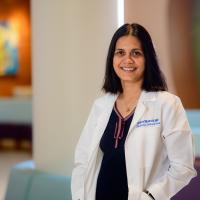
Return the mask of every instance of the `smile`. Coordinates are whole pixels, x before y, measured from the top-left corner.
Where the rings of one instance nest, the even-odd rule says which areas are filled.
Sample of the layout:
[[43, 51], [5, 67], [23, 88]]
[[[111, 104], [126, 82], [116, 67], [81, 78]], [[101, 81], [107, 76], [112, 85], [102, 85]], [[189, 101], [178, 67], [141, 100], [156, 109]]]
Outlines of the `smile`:
[[138, 68], [134, 67], [120, 67], [123, 71], [130, 72], [132, 72], [136, 70]]

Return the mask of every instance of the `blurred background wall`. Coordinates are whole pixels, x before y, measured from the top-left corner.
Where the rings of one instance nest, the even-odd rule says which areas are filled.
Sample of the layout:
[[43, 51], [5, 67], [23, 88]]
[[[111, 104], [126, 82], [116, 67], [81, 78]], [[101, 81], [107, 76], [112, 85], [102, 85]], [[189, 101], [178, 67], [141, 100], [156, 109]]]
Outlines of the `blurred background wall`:
[[194, 50], [192, 51], [194, 54], [194, 61], [196, 64], [197, 70], [196, 70], [198, 78], [198, 88], [200, 88], [200, 11], [200, 1], [198, 0], [193, 0], [192, 13], [192, 44], [194, 48]]
[[199, 39], [200, 36], [197, 32], [200, 26], [199, 15], [200, 7], [199, 1], [193, 0], [184, 0], [180, 2], [180, 0], [171, 0], [169, 4], [169, 34], [170, 54], [170, 58], [172, 63], [171, 67], [172, 71], [172, 76], [176, 88], [176, 92], [181, 98], [186, 108], [200, 108], [200, 87], [199, 80], [200, 82], [199, 59], [199, 53], [198, 49], [200, 44]]

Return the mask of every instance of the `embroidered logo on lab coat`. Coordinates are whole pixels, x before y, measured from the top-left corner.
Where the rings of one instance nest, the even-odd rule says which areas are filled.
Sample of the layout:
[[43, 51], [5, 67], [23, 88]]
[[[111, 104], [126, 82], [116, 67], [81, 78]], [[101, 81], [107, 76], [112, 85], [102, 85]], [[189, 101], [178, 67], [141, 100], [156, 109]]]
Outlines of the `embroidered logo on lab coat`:
[[152, 119], [148, 120], [144, 120], [138, 121], [136, 127], [142, 127], [151, 126], [155, 126], [160, 125], [160, 120], [158, 119]]

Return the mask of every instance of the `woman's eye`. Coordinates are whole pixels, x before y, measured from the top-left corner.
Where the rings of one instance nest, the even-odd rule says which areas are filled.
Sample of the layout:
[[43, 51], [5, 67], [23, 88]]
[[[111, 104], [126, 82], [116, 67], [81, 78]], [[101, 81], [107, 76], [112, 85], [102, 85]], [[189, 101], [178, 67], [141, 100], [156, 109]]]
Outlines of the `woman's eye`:
[[123, 51], [117, 51], [116, 50], [115, 55], [120, 56], [124, 56], [125, 54], [125, 52]]
[[137, 57], [142, 55], [142, 52], [141, 52], [137, 50], [133, 50], [131, 53], [131, 54], [133, 57]]
[[122, 50], [116, 50], [114, 54], [116, 56], [121, 57], [126, 55], [126, 53], [131, 55], [130, 56], [134, 57], [138, 57], [143, 55], [143, 54], [140, 50], [134, 49], [131, 51], [129, 52], [131, 53], [128, 53]]

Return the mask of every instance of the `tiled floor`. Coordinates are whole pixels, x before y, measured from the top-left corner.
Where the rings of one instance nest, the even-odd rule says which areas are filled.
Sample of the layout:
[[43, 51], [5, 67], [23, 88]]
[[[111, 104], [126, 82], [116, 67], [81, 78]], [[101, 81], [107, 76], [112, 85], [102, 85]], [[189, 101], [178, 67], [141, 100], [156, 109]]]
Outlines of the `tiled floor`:
[[31, 154], [26, 152], [19, 152], [10, 151], [6, 152], [0, 152], [0, 200], [4, 200], [5, 193], [8, 179], [9, 177], [9, 172], [11, 167], [17, 163], [27, 160], [30, 160], [31, 158]]

